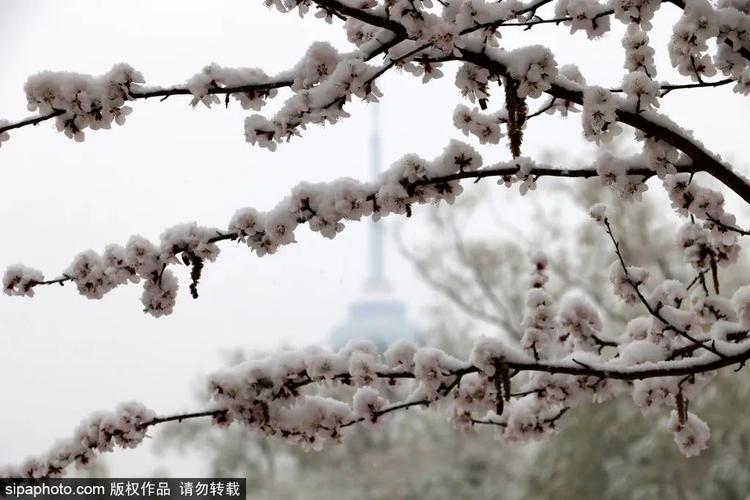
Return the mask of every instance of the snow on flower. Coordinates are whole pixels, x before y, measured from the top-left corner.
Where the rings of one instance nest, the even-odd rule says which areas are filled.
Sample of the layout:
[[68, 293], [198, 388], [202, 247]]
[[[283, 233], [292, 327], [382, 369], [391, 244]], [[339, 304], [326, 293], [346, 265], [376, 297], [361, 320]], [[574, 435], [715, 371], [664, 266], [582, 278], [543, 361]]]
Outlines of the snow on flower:
[[677, 411], [673, 410], [670, 414], [669, 421], [667, 427], [673, 434], [674, 439], [683, 455], [690, 457], [696, 456], [707, 447], [707, 443], [711, 434], [708, 425], [695, 415], [687, 411], [687, 419], [683, 422], [681, 422]]
[[498, 144], [503, 135], [500, 125], [505, 121], [504, 112], [499, 112], [490, 114], [481, 112], [476, 108], [471, 110], [465, 106], [459, 104], [455, 109], [453, 118], [455, 126], [467, 136], [471, 134], [478, 138], [481, 144]]
[[622, 84], [623, 90], [635, 107], [636, 111], [648, 110], [659, 107], [659, 84], [653, 80], [645, 72], [636, 71], [628, 73], [624, 76]]
[[132, 94], [140, 89], [140, 84], [144, 81], [142, 75], [127, 64], [117, 64], [108, 72], [98, 77], [74, 73], [45, 71], [30, 77], [24, 85], [29, 111], [37, 111], [41, 114], [50, 114], [54, 112], [62, 112], [56, 119], [57, 129], [79, 142], [84, 139], [84, 129], [89, 128], [94, 130], [110, 128], [112, 121], [122, 124], [131, 110], [123, 105], [132, 98]]
[[413, 370], [414, 366], [414, 356], [418, 348], [418, 346], [411, 342], [402, 340], [399, 340], [390, 345], [386, 350], [383, 355], [386, 362], [389, 367], [395, 369], [400, 369]]
[[661, 4], [660, 0], [616, 0], [612, 3], [615, 18], [625, 24], [631, 25], [632, 24], [639, 25], [647, 30], [652, 28], [651, 21]]
[[570, 295], [563, 298], [560, 303], [557, 319], [560, 329], [560, 340], [571, 344], [571, 351], [597, 351], [597, 341], [603, 327], [602, 321], [598, 312], [590, 300], [580, 295]]
[[177, 280], [173, 273], [169, 270], [165, 270], [159, 278], [155, 280], [147, 280], [144, 284], [144, 289], [141, 297], [141, 301], [144, 307], [144, 312], [156, 317], [172, 314], [175, 305], [178, 286]]
[[646, 363], [655, 363], [665, 359], [667, 352], [664, 347], [647, 340], [636, 340], [618, 347], [619, 358], [624, 365], [631, 366]]
[[671, 63], [682, 75], [689, 76], [696, 81], [705, 76], [712, 76], [716, 74], [716, 69], [710, 55], [706, 53], [708, 46], [707, 42], [719, 35], [718, 19], [713, 7], [705, 0], [686, 0], [682, 17], [673, 27], [674, 31], [668, 47]]
[[656, 68], [654, 59], [655, 51], [649, 44], [649, 38], [646, 31], [642, 30], [635, 24], [630, 24], [627, 29], [622, 40], [622, 45], [625, 50], [625, 59], [624, 68], [630, 72], [640, 72], [644, 73], [652, 78], [656, 76]]
[[414, 374], [417, 380], [422, 383], [429, 397], [437, 398], [439, 389], [444, 387], [449, 375], [447, 374], [451, 370], [456, 370], [464, 367], [464, 364], [459, 360], [436, 348], [422, 347], [416, 351], [414, 358], [415, 367]]
[[369, 387], [360, 387], [354, 395], [352, 404], [354, 412], [354, 415], [367, 421], [374, 424], [379, 421], [380, 414], [387, 405], [387, 401], [375, 390]]
[[8, 295], [25, 296], [33, 297], [34, 293], [33, 287], [38, 283], [43, 281], [44, 277], [41, 271], [19, 264], [8, 266], [3, 276], [3, 285], [4, 293]]
[[585, 89], [583, 95], [583, 121], [584, 137], [591, 141], [595, 141], [598, 144], [602, 142], [609, 142], [612, 138], [620, 133], [623, 130], [617, 122], [617, 111], [620, 100], [606, 89], [596, 86], [592, 86]]
[[500, 339], [482, 336], [475, 342], [469, 361], [487, 375], [491, 377], [495, 375], [498, 364], [509, 360], [516, 361], [522, 360], [525, 361], [529, 358], [516, 349]]
[[508, 71], [511, 77], [520, 82], [517, 93], [519, 97], [539, 97], [545, 91], [549, 89], [557, 74], [557, 64], [550, 50], [542, 45], [533, 45], [513, 50], [509, 55]]
[[556, 336], [558, 325], [556, 317], [557, 313], [553, 300], [545, 290], [544, 286], [549, 278], [547, 273], [548, 263], [546, 256], [540, 252], [531, 256], [532, 269], [531, 278], [531, 287], [527, 293], [526, 304], [526, 311], [521, 326], [525, 329], [521, 341], [521, 347], [528, 354], [532, 354], [535, 360], [541, 357], [548, 357], [555, 349], [557, 340]]
[[607, 218], [607, 212], [608, 208], [606, 204], [602, 203], [598, 203], [593, 205], [589, 209], [589, 214], [592, 219], [599, 223], [603, 223]]
[[619, 261], [616, 261], [611, 264], [609, 276], [610, 281], [614, 287], [615, 294], [628, 304], [635, 304], [639, 299], [638, 288], [648, 280], [649, 273], [647, 269], [633, 266], [628, 266], [626, 272]]
[[467, 98], [473, 103], [478, 100], [489, 98], [488, 87], [488, 83], [490, 75], [488, 70], [469, 63], [464, 63], [456, 73], [455, 80], [455, 84], [460, 91], [462, 96]]
[[149, 423], [157, 416], [154, 412], [139, 403], [132, 402], [120, 404], [114, 412], [97, 412], [83, 422], [69, 439], [59, 441], [47, 455], [29, 459], [18, 467], [11, 467], [4, 470], [0, 469], [0, 478], [38, 478], [61, 477], [68, 466], [74, 464], [81, 466], [89, 464], [98, 453], [111, 452], [117, 446], [123, 448], [134, 448], [144, 440]]
[[607, 4], [601, 4], [594, 0], [558, 0], [555, 7], [555, 15], [559, 18], [571, 18], [563, 22], [570, 27], [571, 33], [582, 30], [585, 31], [589, 39], [599, 38], [610, 29], [610, 22], [609, 15], [605, 14], [607, 8]]

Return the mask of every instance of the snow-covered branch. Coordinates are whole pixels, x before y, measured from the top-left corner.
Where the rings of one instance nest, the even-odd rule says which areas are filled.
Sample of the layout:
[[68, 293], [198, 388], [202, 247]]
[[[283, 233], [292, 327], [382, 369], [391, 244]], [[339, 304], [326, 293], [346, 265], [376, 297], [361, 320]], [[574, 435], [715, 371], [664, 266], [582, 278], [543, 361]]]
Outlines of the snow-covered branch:
[[[522, 194], [535, 189], [537, 181], [542, 177], [587, 178], [598, 176], [614, 188], [626, 191], [645, 189], [645, 181], [659, 172], [643, 166], [644, 159], [637, 157], [626, 163], [611, 166], [605, 157], [589, 169], [562, 169], [536, 164], [527, 157], [482, 167], [482, 158], [472, 147], [462, 142], [452, 141], [441, 155], [431, 162], [410, 154], [396, 162], [374, 184], [345, 179], [319, 184], [302, 183], [274, 208], [264, 213], [250, 207], [238, 210], [225, 228], [203, 227], [191, 222], [166, 229], [157, 245], [138, 235], [131, 236], [124, 245], [109, 244], [101, 254], [88, 250], [76, 256], [70, 266], [57, 278], [46, 280], [41, 272], [21, 264], [10, 266], [2, 277], [5, 294], [32, 297], [37, 286], [74, 283], [80, 294], [91, 299], [99, 299], [118, 286], [143, 281], [144, 291], [141, 299], [144, 311], [157, 317], [172, 313], [177, 296], [178, 280], [169, 267], [181, 263], [192, 268], [191, 294], [197, 298], [197, 284], [206, 263], [214, 261], [220, 253], [219, 242], [241, 240], [259, 257], [274, 253], [281, 247], [295, 242], [295, 232], [301, 224], [331, 240], [344, 229], [345, 223], [367, 217], [377, 220], [390, 214], [410, 215], [414, 205], [443, 201], [450, 203], [463, 191], [460, 181], [495, 178], [499, 184], [510, 186], [518, 181]], [[692, 164], [675, 166], [675, 171], [689, 174], [699, 171]], [[716, 218], [725, 218], [725, 213], [716, 211]]]
[[[539, 18], [536, 11], [552, 1], [545, 0], [524, 4], [517, 1], [498, 4], [470, 1], [456, 12], [444, 10], [442, 19], [429, 11], [429, 5], [404, 0], [391, 6], [379, 5], [376, 1], [356, 3], [322, 0], [313, 2], [328, 21], [333, 14], [347, 20], [348, 39], [360, 47], [356, 52], [341, 55], [328, 44], [314, 44], [295, 68], [272, 79], [258, 69], [230, 69], [211, 65], [184, 86], [165, 89], [141, 89], [142, 76], [127, 65], [119, 65], [102, 77], [63, 73], [43, 73], [30, 78], [25, 87], [30, 110], [39, 110], [41, 115], [14, 123], [0, 122], [0, 141], [8, 139], [8, 131], [56, 117], [58, 128], [77, 140], [82, 140], [84, 128], [109, 128], [113, 121], [121, 125], [131, 109], [123, 104], [128, 100], [193, 94], [193, 103], [218, 104], [218, 94], [235, 97], [246, 108], [258, 109], [281, 87], [290, 87], [295, 93], [271, 119], [256, 114], [248, 118], [245, 125], [247, 141], [274, 149], [277, 143], [296, 135], [306, 123], [334, 122], [346, 116], [342, 105], [354, 96], [375, 101], [379, 95], [373, 81], [394, 66], [428, 79], [441, 77], [440, 62], [460, 59], [480, 67], [456, 79], [464, 95], [485, 107], [488, 99], [487, 82], [494, 80], [512, 87], [519, 81], [518, 98], [537, 97], [542, 90], [565, 102], [584, 104], [584, 93], [603, 93], [603, 89], [583, 86], [583, 77], [576, 70], [558, 79], [553, 55], [534, 46], [510, 52], [495, 48], [500, 28], [552, 22], [570, 24], [572, 32], [583, 30], [592, 38], [609, 30], [609, 15], [629, 25], [623, 44], [627, 55], [626, 68], [635, 72], [625, 75], [622, 89], [630, 99], [605, 97], [615, 113], [614, 119], [635, 127], [649, 137], [656, 137], [690, 156], [695, 162], [711, 162], [710, 173], [750, 201], [750, 187], [676, 124], [647, 110], [668, 92], [736, 83], [735, 90], [746, 94], [750, 89], [750, 73], [747, 67], [749, 8], [740, 1], [714, 8], [702, 0], [672, 2], [685, 10], [672, 39], [672, 62], [685, 74], [697, 80], [693, 85], [656, 82], [653, 57], [646, 33], [659, 2], [617, 1], [609, 10], [592, 0], [559, 0], [554, 11], [563, 15], [547, 20]], [[271, 3], [283, 12], [297, 10], [304, 16], [310, 4], [278, 0]], [[726, 42], [713, 63], [705, 52], [705, 41], [713, 37]], [[383, 51], [387, 54], [385, 65], [377, 69], [364, 63]], [[717, 67], [730, 78], [707, 83], [702, 77], [714, 74]], [[703, 19], [706, 26], [695, 28], [696, 19]], [[509, 137], [513, 137], [513, 123], [509, 123]], [[464, 77], [474, 75], [473, 81]]]
[[[211, 417], [218, 426], [245, 425], [261, 433], [314, 449], [342, 442], [353, 425], [381, 426], [389, 414], [415, 407], [430, 407], [446, 414], [460, 429], [467, 430], [477, 425], [494, 425], [499, 439], [524, 441], [541, 438], [555, 430], [555, 422], [569, 409], [589, 401], [599, 402], [628, 394], [644, 412], [679, 404], [697, 395], [715, 371], [736, 365], [742, 366], [750, 357], [750, 347], [745, 336], [722, 340], [715, 336], [711, 341], [718, 351], [696, 354], [675, 336], [665, 343], [667, 328], [655, 318], [642, 317], [632, 323], [651, 322], [650, 333], [641, 340], [638, 327], [629, 328], [614, 352], [606, 355], [588, 348], [587, 336], [596, 334], [596, 312], [577, 300], [564, 302], [543, 344], [533, 348], [534, 357], [495, 339], [479, 338], [469, 360], [459, 360], [440, 350], [399, 341], [382, 352], [371, 342], [351, 342], [335, 353], [315, 348], [298, 351], [283, 351], [273, 356], [233, 366], [209, 377], [207, 386], [216, 406], [205, 411], [161, 417], [137, 403], [124, 404], [113, 413], [96, 413], [84, 422], [69, 441], [60, 441], [48, 454], [30, 459], [19, 466], [0, 469], [0, 477], [53, 477], [63, 475], [70, 464], [86, 465], [99, 453], [112, 451], [115, 445], [129, 449], [141, 443], [148, 428], [159, 424]], [[350, 385], [354, 391], [350, 401], [306, 393], [305, 388], [316, 386], [326, 388], [334, 384]], [[537, 257], [529, 299], [537, 295], [545, 279]], [[705, 447], [705, 441], [686, 447], [675, 429], [671, 428], [682, 451], [690, 456]], [[746, 290], [735, 296], [736, 314], [741, 316], [750, 304]], [[685, 359], [673, 359], [676, 352]], [[547, 306], [538, 302], [536, 308]]]
[[[586, 87], [566, 79], [554, 79], [554, 73], [543, 74], [542, 80], [534, 82], [537, 92], [542, 91], [562, 101], [584, 105], [584, 114], [589, 114], [589, 120], [595, 124], [588, 127], [584, 115], [584, 134], [597, 142], [608, 139], [611, 135], [619, 133], [615, 122], [620, 121], [637, 129], [647, 137], [656, 138], [684, 153], [697, 164], [701, 164], [705, 170], [750, 204], [750, 183], [743, 177], [734, 172], [730, 166], [725, 164], [717, 157], [708, 151], [696, 140], [666, 117], [652, 112], [633, 110], [628, 102], [618, 99], [607, 90], [597, 87]], [[518, 77], [504, 63], [505, 55], [499, 52], [491, 55], [463, 50], [461, 59], [487, 69], [492, 73], [502, 75], [509, 75], [514, 78]], [[531, 68], [535, 74], [540, 70]]]

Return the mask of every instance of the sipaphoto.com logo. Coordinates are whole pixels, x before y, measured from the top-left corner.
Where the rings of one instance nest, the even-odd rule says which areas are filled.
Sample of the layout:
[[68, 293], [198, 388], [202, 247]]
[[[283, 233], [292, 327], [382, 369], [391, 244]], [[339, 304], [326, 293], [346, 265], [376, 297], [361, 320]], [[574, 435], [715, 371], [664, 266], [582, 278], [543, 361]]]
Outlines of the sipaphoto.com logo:
[[101, 484], [91, 484], [92, 480], [80, 480], [76, 481], [64, 480], [12, 480], [0, 482], [0, 497], [19, 499], [68, 498], [77, 496], [93, 498], [102, 498], [107, 492], [106, 487]]

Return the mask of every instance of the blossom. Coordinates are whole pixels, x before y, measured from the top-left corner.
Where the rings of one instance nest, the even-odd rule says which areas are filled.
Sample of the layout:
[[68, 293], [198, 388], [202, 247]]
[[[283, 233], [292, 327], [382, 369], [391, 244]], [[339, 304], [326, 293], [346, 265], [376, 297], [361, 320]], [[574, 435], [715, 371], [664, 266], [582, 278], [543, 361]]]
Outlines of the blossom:
[[29, 77], [24, 87], [27, 100], [27, 106], [30, 111], [37, 111], [41, 114], [63, 113], [56, 117], [57, 129], [79, 142], [85, 138], [84, 129], [89, 128], [94, 130], [110, 128], [111, 123], [123, 124], [127, 115], [131, 112], [131, 108], [123, 105], [141, 88], [140, 84], [144, 81], [141, 74], [127, 64], [117, 64], [108, 72], [99, 76], [94, 76], [75, 73], [45, 71]]
[[354, 413], [357, 417], [362, 418], [366, 421], [373, 423], [377, 422], [381, 413], [387, 405], [387, 401], [376, 391], [369, 387], [363, 387], [358, 389], [353, 398], [353, 407]]
[[488, 70], [469, 63], [463, 63], [456, 73], [455, 80], [455, 84], [460, 91], [462, 96], [468, 98], [473, 104], [476, 100], [489, 98], [488, 88], [489, 74]]
[[606, 5], [598, 3], [594, 0], [559, 0], [555, 7], [555, 13], [557, 18], [571, 18], [563, 22], [571, 27], [571, 33], [581, 30], [585, 31], [589, 39], [599, 38], [610, 29], [609, 15], [603, 15], [607, 9]]
[[609, 276], [610, 280], [614, 287], [614, 293], [628, 304], [635, 304], [639, 298], [638, 292], [641, 285], [648, 279], [649, 273], [647, 269], [633, 266], [627, 266], [627, 271], [623, 269], [619, 260], [611, 263]]
[[92, 461], [97, 453], [110, 452], [117, 446], [123, 448], [134, 448], [144, 440], [148, 426], [153, 422], [156, 415], [153, 411], [136, 402], [121, 403], [114, 412], [100, 412], [92, 415], [80, 425], [71, 438], [60, 441], [45, 455], [27, 460], [22, 466], [9, 468], [4, 472], [0, 471], [0, 477], [17, 478], [47, 478], [61, 477], [67, 467], [73, 464], [86, 465]]
[[607, 216], [607, 212], [608, 208], [606, 204], [602, 203], [598, 203], [591, 206], [589, 210], [589, 216], [597, 222], [602, 223], [606, 220]]
[[614, 17], [625, 24], [631, 25], [639, 25], [646, 29], [652, 29], [651, 21], [656, 11], [660, 6], [660, 0], [615, 0], [612, 5], [614, 8]]
[[508, 72], [512, 77], [520, 82], [517, 93], [519, 97], [539, 97], [541, 93], [549, 89], [557, 74], [557, 64], [551, 52], [548, 48], [538, 45], [533, 45], [513, 50], [510, 55], [510, 63], [508, 67]]
[[687, 412], [687, 417], [685, 421], [681, 422], [677, 411], [673, 410], [670, 414], [668, 425], [668, 429], [673, 433], [674, 439], [683, 455], [687, 457], [692, 457], [697, 455], [707, 447], [707, 442], [710, 437], [710, 430], [706, 423], [691, 412]]
[[649, 44], [649, 38], [647, 32], [639, 28], [637, 24], [629, 24], [622, 41], [622, 45], [625, 50], [625, 59], [624, 68], [631, 72], [641, 72], [651, 77], [656, 76], [656, 68], [654, 60], [655, 51]]
[[635, 107], [637, 111], [659, 107], [658, 96], [659, 98], [659, 85], [646, 74], [639, 71], [635, 71], [625, 75], [622, 86], [623, 90], [630, 100], [635, 102]]
[[620, 133], [622, 129], [617, 122], [617, 110], [619, 101], [611, 92], [601, 87], [594, 86], [585, 88], [583, 96], [583, 121], [584, 137], [599, 144], [601, 142], [607, 142]]
[[172, 314], [176, 299], [176, 294], [178, 287], [177, 279], [171, 271], [165, 270], [159, 278], [145, 281], [141, 301], [144, 307], [144, 312], [148, 313], [155, 317]]
[[34, 292], [33, 287], [44, 280], [43, 274], [38, 270], [19, 264], [8, 266], [3, 276], [3, 285], [4, 293], [8, 295], [25, 296], [34, 297]]

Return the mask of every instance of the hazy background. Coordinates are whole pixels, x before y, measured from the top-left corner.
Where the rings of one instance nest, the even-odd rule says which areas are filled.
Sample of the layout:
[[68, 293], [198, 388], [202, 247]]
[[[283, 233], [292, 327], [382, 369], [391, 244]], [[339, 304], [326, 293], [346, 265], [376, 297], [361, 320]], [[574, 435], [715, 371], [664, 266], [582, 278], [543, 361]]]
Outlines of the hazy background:
[[[0, 463], [16, 462], [45, 450], [58, 438], [68, 436], [84, 416], [97, 409], [112, 409], [119, 401], [135, 399], [165, 414], [197, 409], [192, 397], [200, 376], [221, 366], [221, 353], [231, 348], [258, 349], [325, 342], [332, 328], [345, 320], [347, 303], [359, 294], [365, 275], [366, 224], [353, 223], [332, 242], [301, 228], [298, 243], [260, 261], [242, 245], [225, 244], [219, 260], [205, 268], [198, 301], [188, 297], [186, 269], [180, 269], [181, 289], [174, 315], [156, 320], [141, 313], [140, 286], [121, 287], [97, 302], [82, 298], [73, 287], [40, 289], [33, 300], [0, 296]], [[299, 181], [322, 181], [344, 176], [368, 178], [371, 113], [360, 102], [347, 105], [352, 117], [336, 126], [314, 127], [273, 153], [246, 144], [243, 134], [244, 111], [234, 101], [229, 108], [189, 109], [189, 98], [137, 102], [126, 126], [103, 132], [88, 131], [85, 143], [77, 144], [56, 131], [52, 122], [16, 131], [0, 150], [0, 220], [3, 242], [0, 248], [0, 268], [18, 261], [41, 269], [49, 279], [59, 275], [78, 252], [90, 248], [101, 251], [108, 242], [123, 243], [136, 232], [156, 241], [163, 228], [188, 220], [224, 228], [235, 209], [247, 205], [269, 209]], [[260, 67], [270, 74], [293, 66], [313, 40], [328, 40], [341, 50], [352, 50], [340, 25], [269, 11], [258, 1], [133, 0], [125, 4], [98, 0], [0, 0], [0, 118], [16, 120], [27, 116], [22, 86], [28, 75], [47, 69], [100, 74], [121, 60], [141, 71], [150, 85], [177, 85], [208, 64]], [[462, 137], [451, 125], [457, 93], [450, 70], [445, 77], [426, 86], [408, 74], [393, 74], [383, 78], [380, 117], [384, 166], [409, 151], [432, 159], [452, 137]], [[746, 174], [749, 170], [745, 144], [750, 102], [725, 89], [707, 90], [715, 98], [704, 100], [673, 94], [663, 100], [663, 110]], [[545, 43], [554, 50], [559, 64], [577, 63], [589, 82], [617, 86], [622, 72], [621, 25], [603, 39], [592, 44], [580, 33], [570, 37], [565, 27], [539, 27], [524, 34], [525, 43]], [[579, 120], [542, 117], [529, 123], [524, 152], [539, 159], [547, 151], [565, 151], [555, 158], [562, 165], [592, 149], [581, 138]], [[387, 259], [388, 273], [416, 324], [424, 324], [423, 313], [434, 296], [390, 246]], [[156, 465], [147, 447], [108, 456], [113, 476], [148, 476]], [[667, 5], [658, 15], [652, 39], [662, 80], [683, 81], [670, 70], [664, 49], [675, 10]], [[528, 201], [506, 193], [505, 219], [533, 236]], [[188, 456], [168, 464], [175, 476], [201, 472], [200, 457]], [[418, 220], [406, 222], [410, 241], [426, 241], [438, 235], [420, 229]], [[481, 148], [486, 163], [508, 159], [507, 149], [503, 145]], [[486, 217], [480, 231], [494, 234], [509, 230]], [[516, 33], [508, 35], [503, 43], [517, 47]], [[263, 109], [270, 114], [279, 100]]]

